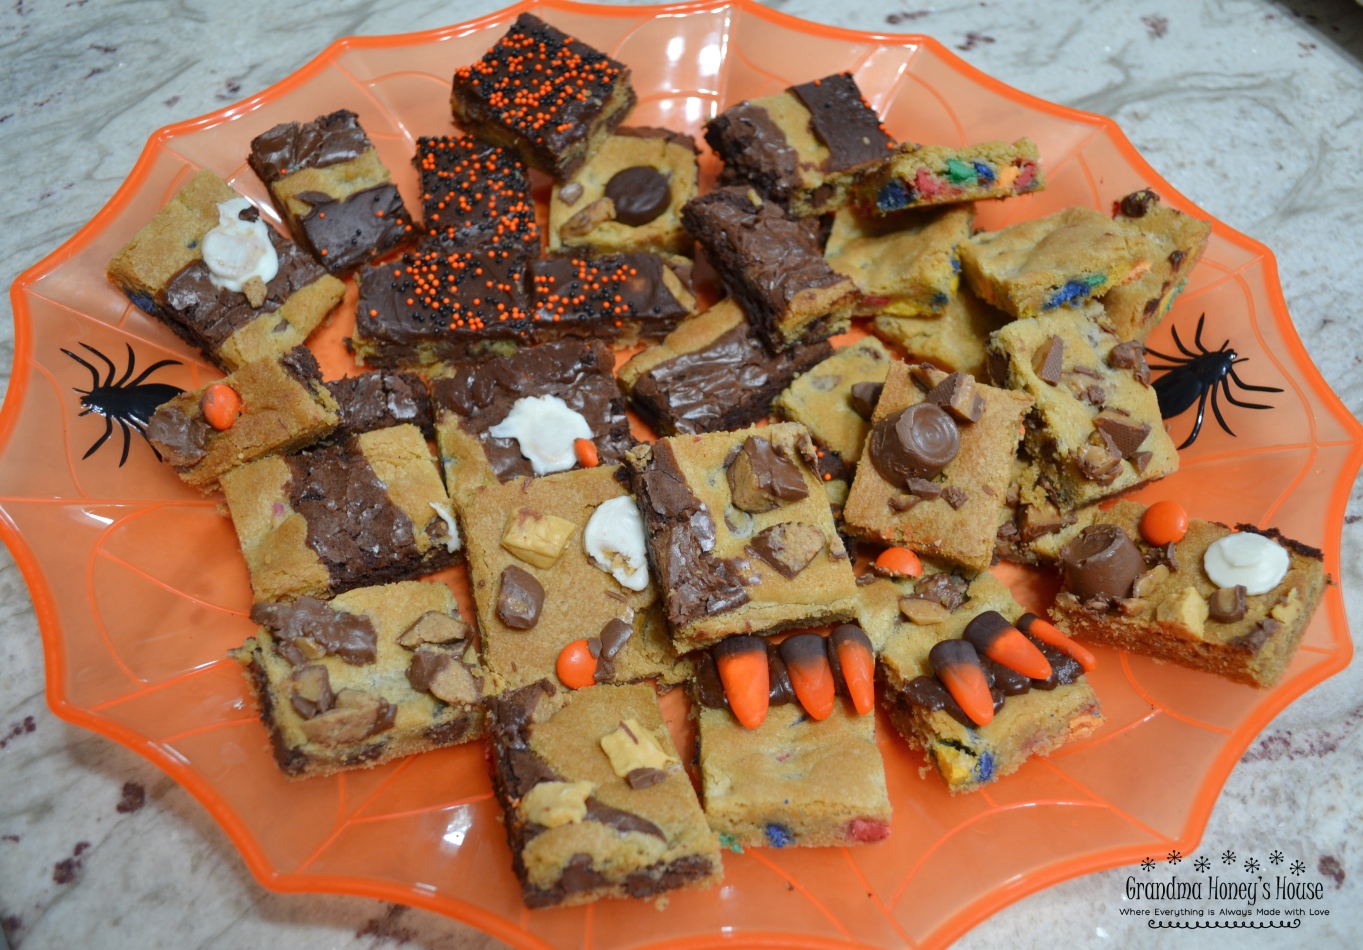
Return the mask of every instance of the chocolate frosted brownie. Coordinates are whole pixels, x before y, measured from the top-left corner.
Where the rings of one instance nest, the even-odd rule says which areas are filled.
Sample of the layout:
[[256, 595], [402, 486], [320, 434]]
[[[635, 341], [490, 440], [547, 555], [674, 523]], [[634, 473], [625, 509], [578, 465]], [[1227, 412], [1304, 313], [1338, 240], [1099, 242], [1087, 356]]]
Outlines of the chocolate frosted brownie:
[[763, 195], [801, 217], [831, 212], [847, 203], [849, 188], [857, 175], [887, 159], [894, 144], [849, 73], [840, 73], [788, 88], [780, 94], [739, 103], [707, 122], [705, 140], [725, 164], [720, 183], [751, 185]]
[[842, 515], [848, 530], [856, 535], [898, 545], [978, 572], [991, 563], [999, 517], [1020, 437], [1021, 423], [1032, 403], [1028, 395], [979, 384], [965, 373], [946, 374], [925, 364], [913, 367], [897, 361], [891, 364], [884, 388], [871, 419], [871, 431]]
[[690, 255], [694, 243], [681, 224], [680, 209], [697, 194], [698, 169], [696, 144], [690, 136], [666, 129], [643, 127], [621, 127], [605, 139], [585, 163], [567, 182], [553, 186], [549, 211], [549, 250], [554, 253], [565, 247], [580, 247], [596, 253], [610, 254], [634, 251], [654, 251]]
[[666, 438], [631, 450], [626, 459], [635, 495], [648, 528], [650, 564], [664, 594], [666, 611], [674, 642], [684, 650], [737, 634], [771, 632], [852, 619], [856, 613], [855, 582], [848, 554], [837, 532], [822, 484], [815, 472], [817, 453], [805, 427], [789, 422], [732, 432]]
[[509, 30], [477, 63], [455, 69], [451, 98], [454, 119], [464, 130], [492, 143], [517, 150], [525, 162], [562, 180], [570, 177], [623, 119], [636, 102], [627, 67], [528, 13], [522, 13]]
[[1101, 515], [1061, 551], [1060, 563], [1064, 581], [1051, 612], [1060, 628], [1070, 634], [1220, 675], [1236, 682], [1267, 688], [1276, 684], [1291, 661], [1327, 583], [1321, 551], [1282, 536], [1278, 531], [1241, 523], [1234, 530], [1216, 523], [1184, 518], [1186, 532], [1174, 542], [1161, 535], [1152, 543], [1144, 519], [1147, 507], [1123, 500]]
[[682, 217], [687, 229], [701, 243], [728, 293], [741, 305], [761, 337], [774, 352], [803, 343], [822, 339], [845, 330], [859, 295], [852, 280], [830, 269], [808, 227], [788, 217], [778, 204], [761, 199], [752, 189], [722, 188], [694, 199], [684, 207]]
[[425, 380], [417, 374], [376, 371], [328, 382], [326, 386], [335, 400], [340, 414], [339, 427], [332, 437], [337, 441], [365, 432], [411, 423], [429, 436], [434, 432], [430, 397]]
[[449, 500], [424, 437], [416, 426], [404, 425], [360, 434], [342, 444], [285, 457], [267, 457], [230, 470], [220, 480], [251, 577], [252, 588], [258, 601], [287, 602], [302, 596], [325, 597], [363, 585], [407, 579], [432, 572], [453, 563], [460, 544]]
[[870, 328], [877, 336], [900, 347], [909, 357], [927, 361], [950, 372], [966, 372], [981, 381], [988, 379], [986, 345], [990, 335], [1013, 319], [1005, 313], [980, 301], [967, 287], [961, 287], [951, 297], [940, 315], [904, 317], [881, 314], [872, 321]]
[[696, 301], [669, 264], [655, 254], [639, 252], [589, 258], [574, 256], [553, 256], [530, 263], [530, 276], [533, 299], [534, 337], [541, 339], [563, 336], [584, 336], [612, 340], [618, 345], [632, 345], [640, 340], [658, 340], [671, 331], [679, 321], [695, 312]]
[[1150, 269], [1137, 279], [1115, 288], [1103, 298], [1103, 322], [1121, 340], [1143, 342], [1163, 318], [1205, 249], [1211, 230], [1210, 223], [1162, 205], [1156, 192], [1146, 189], [1128, 195], [1114, 203], [1114, 218], [1129, 225], [1139, 232], [1150, 245], [1148, 256], [1152, 263]]
[[954, 149], [942, 146], [901, 145], [877, 168], [862, 176], [856, 184], [854, 202], [865, 213], [888, 214], [906, 209], [1014, 196], [1044, 189], [1045, 183], [1036, 146], [1030, 139], [1022, 138], [1011, 144], [995, 141]]
[[313, 254], [331, 274], [344, 275], [406, 242], [413, 232], [412, 220], [395, 185], [353, 112], [339, 110], [304, 124], [295, 122], [280, 124], [252, 140], [248, 162], [269, 189], [275, 204], [297, 240]]
[[606, 897], [652, 898], [679, 888], [705, 888], [717, 883], [723, 876], [718, 836], [709, 828], [650, 686], [601, 685], [567, 694], [544, 680], [489, 700], [489, 731], [494, 790], [503, 808], [514, 870], [521, 883], [524, 902], [531, 908], [580, 904]]
[[[194, 391], [183, 393], [158, 407], [147, 426], [145, 436], [161, 458], [174, 467], [183, 481], [207, 493], [218, 488], [218, 478], [230, 469], [264, 456], [292, 452], [330, 434], [339, 423], [340, 413], [335, 399], [322, 381], [320, 369], [310, 350], [300, 345], [282, 356], [254, 361], [215, 382]], [[214, 402], [224, 402], [225, 408], [217, 410]]]
[[878, 217], [863, 216], [848, 208], [838, 211], [824, 252], [832, 269], [851, 278], [863, 295], [857, 306], [856, 315], [930, 316], [941, 315], [958, 289], [960, 266], [957, 246], [970, 237], [974, 215], [973, 207], [968, 206], [925, 212], [914, 211]]
[[641, 351], [620, 368], [618, 379], [636, 413], [657, 432], [673, 435], [737, 429], [756, 423], [768, 414], [772, 400], [793, 378], [833, 354], [829, 342], [802, 343], [775, 356], [765, 348], [739, 305], [728, 297], [704, 313], [683, 322], [660, 343]]
[[1145, 482], [1164, 477], [1178, 468], [1178, 454], [1162, 420], [1141, 344], [1123, 343], [1080, 312], [1068, 311], [1015, 322], [994, 333], [989, 346], [992, 373], [1011, 389], [1027, 392], [1036, 403], [1027, 420], [1025, 443], [1029, 456], [1035, 461], [1052, 503], [1062, 512], [1086, 506]]
[[233, 655], [244, 665], [280, 768], [291, 778], [324, 775], [351, 768], [370, 767], [404, 756], [477, 739], [484, 732], [483, 676], [473, 644], [477, 634], [462, 620], [455, 597], [444, 584], [411, 581], [353, 590], [325, 603], [305, 596], [291, 605], [256, 603], [250, 617], [262, 627]]
[[[580, 466], [575, 443], [580, 439], [590, 440], [598, 463], [619, 464], [634, 442], [613, 372], [615, 357], [607, 343], [568, 339], [520, 350], [511, 356], [449, 365], [432, 384], [439, 450], [450, 491], [457, 497], [480, 485], [502, 483], [519, 476], [546, 475]], [[517, 415], [508, 432], [507, 421], [514, 411]]]
[[344, 296], [345, 285], [327, 273], [306, 252], [268, 227], [260, 218], [258, 210], [214, 173], [203, 169], [110, 261], [107, 275], [141, 309], [157, 318], [219, 368], [230, 372], [254, 360], [278, 356], [301, 344]]
[[533, 257], [539, 254], [539, 235], [529, 174], [514, 152], [470, 137], [419, 137], [413, 162], [421, 178], [424, 229], [426, 236], [453, 250], [471, 251], [479, 247], [497, 248], [519, 257]]

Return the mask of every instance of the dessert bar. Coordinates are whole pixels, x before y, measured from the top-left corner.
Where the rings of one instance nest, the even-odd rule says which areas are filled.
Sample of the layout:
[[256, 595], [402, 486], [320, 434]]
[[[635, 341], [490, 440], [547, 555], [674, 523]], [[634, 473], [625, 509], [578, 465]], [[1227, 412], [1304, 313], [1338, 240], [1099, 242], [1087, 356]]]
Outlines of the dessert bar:
[[1138, 230], [1150, 246], [1147, 255], [1152, 263], [1149, 270], [1135, 280], [1115, 288], [1103, 298], [1103, 323], [1122, 341], [1143, 341], [1166, 314], [1205, 249], [1211, 230], [1210, 222], [1192, 217], [1162, 204], [1158, 195], [1149, 188], [1125, 196], [1114, 204], [1114, 218]]
[[[533, 326], [532, 335], [538, 340], [563, 336], [582, 336], [609, 340], [620, 346], [659, 340], [675, 328], [678, 322], [696, 311], [696, 299], [667, 260], [646, 251], [591, 257], [564, 254], [534, 261], [530, 265]], [[682, 270], [689, 275], [690, 260]]]
[[1100, 515], [1100, 503], [1061, 512], [1046, 489], [1049, 483], [1035, 464], [1021, 452], [1014, 466], [1014, 476], [1006, 497], [996, 538], [996, 553], [1003, 560], [1034, 565], [1053, 565], [1059, 558], [1061, 550]]
[[920, 212], [912, 211], [883, 216], [863, 216], [848, 208], [837, 211], [824, 253], [832, 269], [851, 278], [862, 295], [855, 315], [930, 316], [942, 314], [958, 289], [960, 268], [957, 246], [971, 237], [974, 207], [966, 206]]
[[907, 143], [900, 146], [878, 167], [863, 175], [857, 183], [853, 197], [856, 206], [865, 213], [887, 214], [911, 208], [1008, 197], [1044, 190], [1045, 183], [1036, 146], [1030, 139], [1022, 138], [1010, 144], [997, 140], [957, 149], [940, 146], [924, 146]]
[[325, 384], [337, 404], [341, 422], [332, 436], [333, 441], [340, 441], [361, 433], [404, 424], [416, 425], [427, 437], [434, 434], [430, 396], [424, 378], [414, 373], [401, 373], [385, 371], [373, 371], [329, 382]]
[[540, 247], [529, 173], [513, 151], [466, 136], [419, 137], [413, 162], [420, 176], [424, 234], [452, 250], [471, 251], [481, 247], [507, 251], [512, 256], [524, 258], [537, 257]]
[[940, 314], [911, 317], [879, 315], [871, 322], [871, 329], [877, 336], [900, 347], [909, 357], [927, 361], [950, 372], [965, 372], [980, 380], [988, 379], [986, 345], [989, 335], [1013, 319], [1005, 313], [982, 302], [964, 285], [955, 292]]

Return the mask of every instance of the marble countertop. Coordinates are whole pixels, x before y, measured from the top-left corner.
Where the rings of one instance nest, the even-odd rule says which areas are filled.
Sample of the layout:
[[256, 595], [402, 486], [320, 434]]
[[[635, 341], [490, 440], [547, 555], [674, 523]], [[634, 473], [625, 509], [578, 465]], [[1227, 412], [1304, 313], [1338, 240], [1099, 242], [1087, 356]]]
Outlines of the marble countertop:
[[[1038, 96], [1115, 117], [1153, 166], [1201, 207], [1274, 249], [1297, 329], [1322, 373], [1355, 414], [1363, 416], [1363, 359], [1357, 334], [1363, 279], [1363, 10], [1348, 0], [1040, 0], [1030, 3], [861, 0], [860, 4], [770, 0], [785, 13], [854, 28], [921, 32], [933, 35], [988, 73]], [[44, 701], [42, 648], [30, 599], [14, 561], [0, 549], [0, 926], [13, 948], [381, 948], [474, 948], [497, 941], [437, 915], [357, 898], [271, 893], [256, 883], [217, 824], [188, 794], [133, 752], [54, 718]], [[334, 0], [326, 4], [129, 0], [17, 0], [0, 15], [0, 153], [9, 196], [0, 208], [0, 285], [5, 286], [90, 219], [118, 188], [152, 130], [254, 94], [298, 68], [337, 36], [427, 29], [476, 16], [502, 5], [488, 0]], [[956, 946], [1018, 950], [1056, 946], [1227, 947], [1247, 938], [1258, 947], [1363, 946], [1363, 812], [1356, 797], [1363, 780], [1363, 673], [1358, 662], [1281, 713], [1230, 775], [1199, 850], [1267, 854], [1276, 847], [1307, 862], [1312, 879], [1324, 881], [1329, 916], [1300, 932], [1154, 932], [1116, 913], [1126, 869], [1074, 879], [1024, 899], [972, 930]], [[1356, 488], [1343, 534], [1342, 579], [1350, 620], [1363, 619], [1363, 507]], [[0, 385], [7, 381], [14, 351], [8, 295], [0, 303]]]

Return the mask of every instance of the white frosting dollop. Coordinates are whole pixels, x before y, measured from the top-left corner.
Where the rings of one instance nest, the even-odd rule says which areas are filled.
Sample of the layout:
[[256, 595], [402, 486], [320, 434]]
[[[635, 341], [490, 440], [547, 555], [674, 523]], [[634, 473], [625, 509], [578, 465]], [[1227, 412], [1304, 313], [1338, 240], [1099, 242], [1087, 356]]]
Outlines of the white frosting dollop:
[[583, 531], [583, 543], [585, 551], [601, 569], [611, 574], [622, 586], [635, 591], [642, 591], [649, 583], [644, 523], [633, 498], [628, 495], [607, 500], [595, 509]]
[[210, 272], [210, 280], [216, 286], [240, 293], [248, 280], [256, 276], [268, 284], [278, 273], [278, 256], [270, 240], [268, 227], [262, 220], [246, 221], [239, 217], [241, 212], [254, 206], [246, 199], [238, 197], [218, 204], [219, 223], [204, 236], [201, 242], [202, 257]]
[[430, 502], [429, 504], [444, 522], [448, 532], [444, 544], [448, 553], [454, 553], [461, 549], [462, 543], [455, 516], [448, 505], [436, 502]]
[[555, 395], [518, 398], [503, 421], [487, 430], [490, 437], [517, 439], [522, 456], [529, 460], [535, 475], [544, 475], [571, 469], [577, 462], [574, 447], [575, 439], [591, 439], [593, 434], [585, 418]]
[[1221, 588], [1244, 586], [1250, 595], [1263, 594], [1275, 588], [1282, 580], [1290, 565], [1289, 553], [1272, 539], [1245, 530], [1220, 539], [1209, 546], [1204, 556], [1204, 569], [1211, 581]]

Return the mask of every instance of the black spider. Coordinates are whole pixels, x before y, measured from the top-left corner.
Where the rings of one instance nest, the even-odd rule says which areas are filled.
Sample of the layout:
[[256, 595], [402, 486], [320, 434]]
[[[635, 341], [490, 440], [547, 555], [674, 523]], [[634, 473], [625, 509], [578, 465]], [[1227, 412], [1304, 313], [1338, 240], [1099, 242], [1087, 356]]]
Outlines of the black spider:
[[1248, 360], [1239, 356], [1234, 349], [1228, 349], [1229, 341], [1225, 341], [1217, 351], [1208, 351], [1201, 340], [1205, 319], [1205, 312], [1199, 319], [1194, 342], [1199, 352], [1193, 352], [1181, 342], [1176, 329], [1171, 326], [1174, 342], [1185, 358], [1171, 356], [1146, 348], [1149, 354], [1168, 361], [1171, 365], [1151, 365], [1151, 369], [1168, 371], [1153, 383], [1162, 417], [1168, 419], [1183, 413], [1196, 401], [1198, 405], [1196, 421], [1190, 434], [1178, 449], [1186, 448], [1196, 440], [1200, 432], [1209, 395], [1216, 420], [1227, 434], [1235, 435], [1224, 419], [1218, 403], [1218, 384], [1227, 400], [1234, 406], [1252, 409], [1272, 409], [1270, 405], [1241, 402], [1233, 396], [1230, 387], [1232, 381], [1242, 390], [1264, 392], [1283, 392], [1281, 388], [1246, 384], [1237, 376], [1234, 365]]
[[92, 389], [72, 388], [81, 395], [82, 417], [94, 411], [106, 418], [106, 430], [81, 458], [88, 459], [112, 436], [114, 421], [118, 423], [123, 433], [123, 445], [119, 468], [127, 461], [130, 445], [130, 426], [146, 439], [145, 426], [158, 406], [182, 392], [181, 388], [168, 384], [142, 382], [154, 371], [167, 365], [180, 365], [180, 361], [166, 359], [156, 362], [129, 382], [135, 368], [135, 356], [131, 345], [127, 344], [128, 358], [126, 372], [115, 382], [116, 367], [111, 360], [94, 347], [80, 342], [81, 346], [90, 352], [108, 367], [108, 373], [102, 384], [96, 367], [81, 357], [64, 348], [60, 350], [92, 373]]

